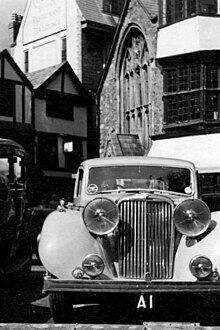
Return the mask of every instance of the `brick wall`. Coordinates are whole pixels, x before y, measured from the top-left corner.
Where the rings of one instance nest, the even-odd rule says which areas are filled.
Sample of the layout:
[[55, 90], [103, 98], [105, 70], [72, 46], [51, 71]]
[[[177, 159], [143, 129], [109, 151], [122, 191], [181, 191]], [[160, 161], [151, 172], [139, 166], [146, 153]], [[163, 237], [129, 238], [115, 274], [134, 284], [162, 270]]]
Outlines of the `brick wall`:
[[106, 60], [105, 55], [108, 51], [113, 37], [113, 35], [106, 35], [105, 33], [99, 32], [95, 33], [95, 32], [82, 31], [82, 81], [84, 85], [87, 89], [92, 91], [96, 91], [103, 71], [103, 66]]

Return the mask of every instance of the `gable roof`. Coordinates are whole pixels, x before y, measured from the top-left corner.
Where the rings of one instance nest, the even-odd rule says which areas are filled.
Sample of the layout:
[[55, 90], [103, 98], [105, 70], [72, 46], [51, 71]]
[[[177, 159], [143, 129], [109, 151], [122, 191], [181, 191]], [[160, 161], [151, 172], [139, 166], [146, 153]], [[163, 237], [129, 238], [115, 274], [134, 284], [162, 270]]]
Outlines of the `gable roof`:
[[32, 85], [26, 76], [16, 63], [12, 57], [9, 53], [7, 49], [6, 49], [0, 52], [0, 59], [4, 59], [5, 58], [10, 63], [11, 67], [15, 70], [17, 74], [26, 85], [31, 89], [34, 87]]
[[27, 73], [26, 75], [33, 85], [35, 91], [38, 91], [43, 89], [54, 79], [61, 73], [65, 71], [69, 74], [75, 86], [78, 90], [81, 96], [83, 96], [86, 100], [93, 101], [91, 97], [78, 78], [68, 62], [67, 61], [57, 65], [51, 66], [44, 69], [39, 70], [32, 72]]
[[35, 89], [39, 88], [42, 84], [48, 80], [62, 65], [63, 63], [60, 64], [52, 66], [46, 68], [31, 72], [26, 73], [27, 78], [30, 80], [34, 88]]
[[102, 10], [102, 4], [103, 0], [76, 0], [77, 3], [85, 19], [85, 20], [100, 24], [107, 25], [111, 27], [116, 27], [118, 21], [118, 17], [104, 13]]

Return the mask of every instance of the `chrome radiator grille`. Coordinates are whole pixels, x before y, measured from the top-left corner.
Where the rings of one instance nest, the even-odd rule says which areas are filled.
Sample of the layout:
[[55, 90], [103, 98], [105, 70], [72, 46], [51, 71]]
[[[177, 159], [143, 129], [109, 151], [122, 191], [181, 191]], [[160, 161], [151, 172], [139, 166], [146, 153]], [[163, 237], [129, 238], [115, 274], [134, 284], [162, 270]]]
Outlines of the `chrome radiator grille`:
[[124, 201], [119, 204], [120, 222], [118, 234], [119, 275], [126, 278], [144, 278], [147, 273], [152, 279], [167, 279], [172, 278], [174, 241], [174, 231], [172, 217], [172, 205], [166, 201], [144, 200], [132, 200], [130, 201]]

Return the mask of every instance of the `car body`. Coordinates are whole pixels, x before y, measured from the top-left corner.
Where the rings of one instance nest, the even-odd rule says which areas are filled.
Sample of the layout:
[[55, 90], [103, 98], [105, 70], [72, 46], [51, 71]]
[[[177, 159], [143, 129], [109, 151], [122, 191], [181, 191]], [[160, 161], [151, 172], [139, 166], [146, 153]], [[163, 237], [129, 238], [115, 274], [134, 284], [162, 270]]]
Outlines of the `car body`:
[[107, 300], [111, 296], [116, 301], [121, 297], [132, 300], [137, 309], [153, 310], [155, 302], [154, 298], [162, 295], [166, 301], [169, 295], [206, 295], [220, 294], [220, 251], [219, 247], [220, 227], [219, 228], [220, 212], [215, 212], [211, 215], [209, 208], [199, 197], [198, 174], [193, 162], [174, 159], [147, 157], [118, 157], [112, 158], [94, 159], [83, 162], [78, 169], [74, 193], [73, 207], [69, 209], [61, 205], [45, 219], [39, 243], [39, 255], [47, 272], [44, 278], [44, 292], [49, 293], [51, 311], [55, 322], [63, 322], [72, 311], [70, 305]]
[[28, 220], [26, 216], [27, 207], [26, 186], [26, 153], [23, 147], [15, 141], [4, 139], [0, 139], [0, 216], [0, 269], [0, 274], [3, 276], [7, 276], [20, 273], [24, 276], [29, 274], [31, 269], [31, 247], [29, 231], [30, 228]]

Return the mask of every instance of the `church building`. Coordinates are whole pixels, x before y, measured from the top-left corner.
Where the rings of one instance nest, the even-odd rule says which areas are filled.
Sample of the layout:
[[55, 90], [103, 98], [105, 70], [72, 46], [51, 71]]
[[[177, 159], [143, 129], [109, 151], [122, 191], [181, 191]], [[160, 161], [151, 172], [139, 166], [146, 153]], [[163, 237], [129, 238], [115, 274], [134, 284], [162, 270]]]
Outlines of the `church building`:
[[[163, 117], [162, 95], [161, 91], [163, 86], [162, 74], [156, 63], [157, 36], [158, 22], [158, 6], [157, 1], [151, 0], [130, 0], [125, 2], [122, 14], [119, 21], [112, 45], [111, 50], [99, 88], [98, 95], [100, 110], [100, 156], [137, 155], [142, 155], [147, 153], [152, 143], [151, 136], [162, 132]], [[125, 147], [130, 145], [130, 149]]]

